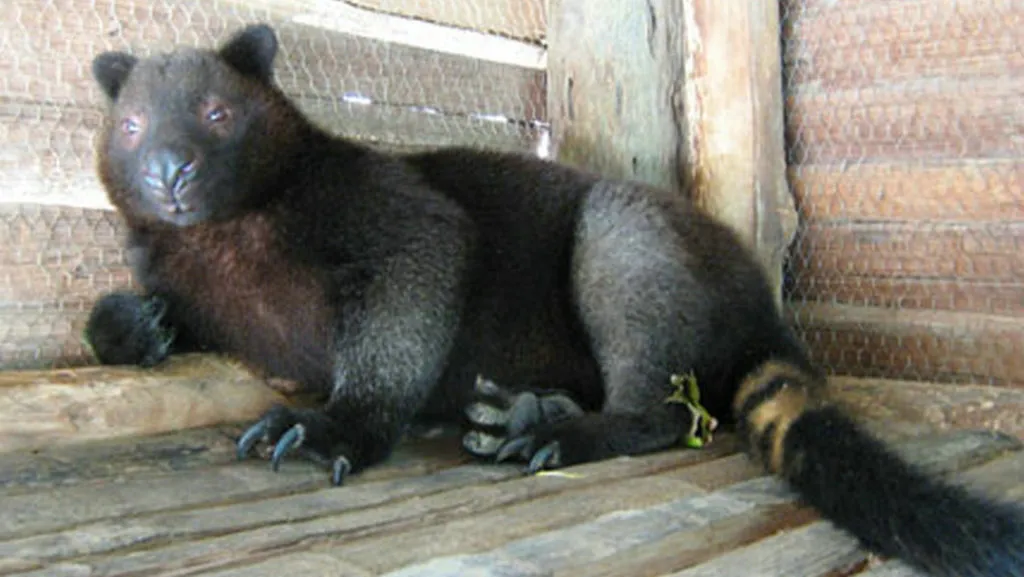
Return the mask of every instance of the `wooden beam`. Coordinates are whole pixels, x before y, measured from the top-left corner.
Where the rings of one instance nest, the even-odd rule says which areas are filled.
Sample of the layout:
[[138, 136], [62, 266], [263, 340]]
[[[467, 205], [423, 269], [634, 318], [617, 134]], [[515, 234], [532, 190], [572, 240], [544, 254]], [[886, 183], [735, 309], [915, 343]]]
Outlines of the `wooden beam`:
[[551, 155], [559, 160], [615, 178], [629, 178], [672, 189], [679, 188], [678, 129], [675, 125], [674, 101], [682, 81], [682, 55], [678, 30], [682, 0], [625, 1], [605, 0], [551, 0], [549, 6], [547, 109], [552, 127]]
[[[290, 18], [294, 22], [330, 31], [480, 60], [542, 70], [546, 67], [546, 53], [543, 47], [501, 35], [492, 34], [490, 30], [478, 31], [471, 22], [474, 10], [455, 11], [466, 16], [454, 20], [470, 26], [451, 26], [420, 18], [409, 18], [385, 12], [365, 9], [348, 2], [304, 2], [304, 9]], [[431, 9], [424, 5], [395, 6], [395, 8], [415, 8], [418, 16], [430, 16]], [[531, 9], [531, 2], [524, 2], [522, 8]], [[475, 25], [490, 27], [486, 22], [482, 21]], [[433, 11], [437, 12], [438, 2], [433, 2]], [[289, 5], [297, 4], [295, 0], [288, 0]], [[492, 7], [509, 9], [509, 5]], [[440, 4], [451, 8], [453, 4]], [[521, 15], [530, 16], [526, 10]], [[385, 5], [390, 2], [376, 2]]]
[[517, 39], [536, 44], [543, 43], [546, 33], [546, 4], [544, 0], [488, 0], [484, 2], [440, 2], [436, 0], [342, 0], [346, 3], [381, 12], [403, 16]]
[[864, 419], [897, 426], [925, 426], [939, 430], [967, 429], [990, 430], [1024, 439], [1024, 390], [1004, 387], [934, 383], [889, 379], [869, 379], [844, 376], [834, 376], [829, 379], [829, 394], [847, 407], [856, 415]]
[[90, 440], [149, 434], [255, 419], [273, 404], [289, 402], [288, 398], [267, 386], [267, 382], [235, 363], [208, 355], [190, 355], [173, 359], [152, 370], [123, 367], [92, 367], [54, 371], [0, 371], [0, 452], [77, 443]]
[[782, 268], [791, 241], [797, 227], [797, 216], [787, 183], [784, 131], [784, 111], [779, 4], [776, 0], [752, 0], [748, 2], [726, 2], [714, 0], [683, 1], [682, 35], [684, 42], [685, 82], [682, 86], [681, 110], [677, 113], [681, 123], [683, 167], [699, 203], [738, 232], [756, 252], [776, 289], [777, 301], [781, 304]]
[[586, 0], [554, 0], [549, 13], [549, 71], [548, 108], [552, 125], [552, 151], [558, 159], [613, 177], [637, 179], [660, 186], [692, 191], [698, 203], [738, 232], [756, 250], [781, 298], [781, 266], [796, 224], [796, 215], [786, 182], [783, 131], [783, 109], [777, 2], [762, 0], [747, 3], [673, 0], [619, 2]]

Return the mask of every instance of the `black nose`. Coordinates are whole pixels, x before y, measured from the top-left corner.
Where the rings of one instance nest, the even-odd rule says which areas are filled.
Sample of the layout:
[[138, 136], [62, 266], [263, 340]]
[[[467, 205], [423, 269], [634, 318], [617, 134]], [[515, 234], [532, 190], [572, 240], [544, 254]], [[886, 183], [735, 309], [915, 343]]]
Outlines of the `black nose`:
[[161, 196], [173, 198], [177, 198], [194, 175], [197, 164], [197, 159], [191, 152], [183, 150], [161, 149], [150, 154], [145, 166], [144, 179], [151, 188]]

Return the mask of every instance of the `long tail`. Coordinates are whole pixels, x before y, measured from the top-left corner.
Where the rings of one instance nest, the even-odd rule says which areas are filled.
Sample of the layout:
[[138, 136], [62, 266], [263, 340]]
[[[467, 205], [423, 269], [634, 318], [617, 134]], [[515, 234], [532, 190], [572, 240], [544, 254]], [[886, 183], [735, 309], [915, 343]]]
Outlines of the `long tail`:
[[764, 364], [741, 384], [733, 407], [742, 432], [754, 457], [762, 459], [766, 468], [789, 482], [807, 503], [840, 528], [854, 535], [868, 548], [881, 555], [897, 558], [936, 577], [1024, 577], [1024, 513], [1022, 509], [993, 501], [957, 485], [945, 483], [911, 465], [822, 398], [823, 380], [791, 363], [774, 361]]

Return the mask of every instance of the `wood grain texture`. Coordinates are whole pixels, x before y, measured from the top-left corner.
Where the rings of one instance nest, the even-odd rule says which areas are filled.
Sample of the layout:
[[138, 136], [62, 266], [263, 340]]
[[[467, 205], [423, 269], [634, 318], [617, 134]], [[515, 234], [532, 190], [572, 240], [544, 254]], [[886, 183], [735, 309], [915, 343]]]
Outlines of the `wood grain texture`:
[[680, 189], [679, 129], [674, 119], [674, 111], [683, 82], [681, 42], [681, 1], [661, 0], [646, 3], [584, 0], [551, 0], [549, 14], [547, 109], [552, 127], [551, 155], [559, 160], [614, 178], [630, 178], [670, 189]]
[[499, 35], [541, 44], [547, 35], [547, 19], [546, 2], [542, 0], [489, 0], [485, 2], [475, 2], [471, 0], [448, 0], [441, 2], [434, 0], [341, 0], [349, 4], [387, 13], [420, 19], [427, 21]]
[[552, 151], [558, 159], [611, 177], [636, 179], [658, 186], [691, 191], [698, 202], [740, 234], [755, 250], [774, 281], [781, 288], [781, 266], [787, 244], [796, 227], [796, 216], [786, 181], [783, 134], [783, 111], [777, 3], [766, 0], [749, 3], [660, 1], [638, 5], [629, 3], [557, 0], [550, 7], [548, 108], [553, 128]]
[[155, 369], [98, 366], [56, 371], [0, 371], [0, 451], [31, 449], [122, 436], [151, 434], [197, 427], [255, 419], [274, 404], [287, 402], [286, 398], [266, 385], [264, 381], [238, 364], [207, 355], [188, 355], [170, 359]]
[[[587, 464], [540, 476], [523, 476], [517, 466], [467, 463], [455, 436], [429, 435], [402, 443], [388, 461], [352, 478], [345, 488], [330, 488], [322, 470], [299, 460], [290, 461], [274, 474], [264, 461], [227, 462], [217, 450], [209, 459], [195, 458], [187, 468], [174, 468], [182, 446], [217, 446], [221, 429], [126, 440], [84, 446], [81, 454], [54, 449], [37, 467], [22, 469], [25, 484], [16, 483], [0, 492], [0, 574], [25, 576], [211, 574], [228, 576], [277, 574], [302, 568], [310, 575], [403, 576], [457, 574], [493, 577], [556, 575], [662, 575], [711, 563], [760, 546], [774, 535], [791, 535], [817, 520], [778, 479], [760, 476], [760, 470], [740, 454], [735, 437], [724, 434], [703, 450], [677, 450]], [[1020, 491], [1020, 443], [983, 433], [966, 431], [900, 441], [897, 449], [924, 467], [1012, 497]], [[53, 458], [65, 458], [67, 466], [96, 476], [63, 485], [32, 484], [50, 473]], [[120, 472], [86, 463], [102, 454], [119, 455]], [[31, 464], [0, 454], [0, 469], [11, 463]], [[819, 538], [821, 556], [834, 555]]]
[[779, 6], [778, 1], [762, 0], [740, 3], [707, 1], [683, 2], [684, 81], [680, 87], [682, 96], [681, 108], [677, 113], [680, 118], [682, 165], [699, 204], [739, 233], [756, 252], [775, 289], [777, 300], [781, 302], [782, 268], [788, 246], [797, 227], [797, 217], [786, 177], [782, 75]]
[[[230, 515], [219, 519], [214, 510], [203, 517], [228, 532], [203, 539], [177, 539], [173, 543], [133, 553], [74, 561], [77, 565], [110, 576], [149, 574], [170, 569], [208, 570], [259, 560], [264, 557], [313, 549], [315, 553], [328, 554], [377, 573], [380, 568], [423, 553], [424, 549], [452, 544], [453, 540], [440, 537], [439, 529], [461, 525], [466, 516], [505, 516], [518, 508], [552, 512], [548, 524], [590, 517], [633, 502], [640, 503], [661, 499], [667, 492], [687, 486], [681, 481], [642, 480], [638, 477], [720, 455], [721, 452], [694, 454], [662, 454], [627, 463], [613, 461], [579, 468], [582, 479], [547, 477], [522, 478], [515, 467], [475, 466], [482, 471], [504, 471], [509, 480], [496, 483], [494, 477], [471, 486], [462, 486], [409, 499], [383, 492], [386, 502], [359, 507], [360, 493], [346, 497], [345, 490], [326, 488], [305, 499], [341, 499], [356, 507], [350, 510], [287, 523], [252, 524], [259, 521], [259, 511], [277, 510], [270, 504], [260, 508], [235, 507]], [[359, 549], [372, 538], [388, 540], [391, 536], [418, 534], [433, 531], [432, 538], [417, 538], [406, 547], [379, 549], [369, 556], [351, 552]], [[438, 486], [438, 481], [418, 476], [400, 485], [412, 490], [421, 485]], [[506, 530], [529, 526], [530, 515], [523, 515]], [[639, 481], [658, 490], [629, 491], [629, 484]], [[188, 519], [170, 514], [163, 519], [178, 519], [177, 526], [186, 527]], [[478, 530], [464, 534], [470, 538], [487, 538], [486, 533]], [[570, 502], [566, 508], [551, 506], [562, 500]], [[321, 550], [314, 546], [325, 541], [331, 545]], [[147, 527], [155, 526], [140, 518], [139, 525]], [[229, 523], [242, 524], [234, 530], [227, 529]], [[534, 515], [539, 523], [544, 523], [545, 515]], [[267, 479], [274, 477], [267, 467]]]
[[855, 414], [869, 420], [892, 423], [921, 423], [939, 430], [981, 429], [994, 431], [1024, 439], [1024, 389], [975, 385], [961, 385], [889, 379], [867, 379], [834, 375], [829, 381], [830, 396], [840, 401]]

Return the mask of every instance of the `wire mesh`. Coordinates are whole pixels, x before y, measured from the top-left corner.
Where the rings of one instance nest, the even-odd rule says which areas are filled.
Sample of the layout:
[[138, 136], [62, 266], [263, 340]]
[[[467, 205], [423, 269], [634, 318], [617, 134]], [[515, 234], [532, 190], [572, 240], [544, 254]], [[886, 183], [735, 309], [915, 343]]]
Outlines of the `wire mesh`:
[[789, 261], [787, 294], [799, 331], [822, 363], [833, 373], [930, 381], [1012, 385], [1024, 383], [1024, 227], [1024, 107], [1024, 39], [1020, 34], [1024, 5], [1011, 0], [921, 0], [841, 2], [826, 0], [784, 0], [782, 4], [788, 159], [791, 182], [801, 216], [801, 227]]
[[93, 144], [101, 116], [102, 98], [89, 73], [91, 58], [101, 50], [118, 49], [144, 55], [178, 45], [215, 46], [243, 24], [260, 21], [275, 25], [281, 47], [275, 69], [277, 81], [316, 122], [337, 133], [396, 150], [410, 150], [446, 144], [471, 144], [511, 150], [532, 150], [545, 131], [543, 50], [540, 45], [545, 27], [543, 0], [437, 0], [368, 0], [301, 2], [290, 0], [6, 0], [0, 12], [0, 260], [0, 368], [56, 367], [90, 362], [78, 337], [95, 296], [131, 282], [121, 245], [122, 227], [95, 178]]

